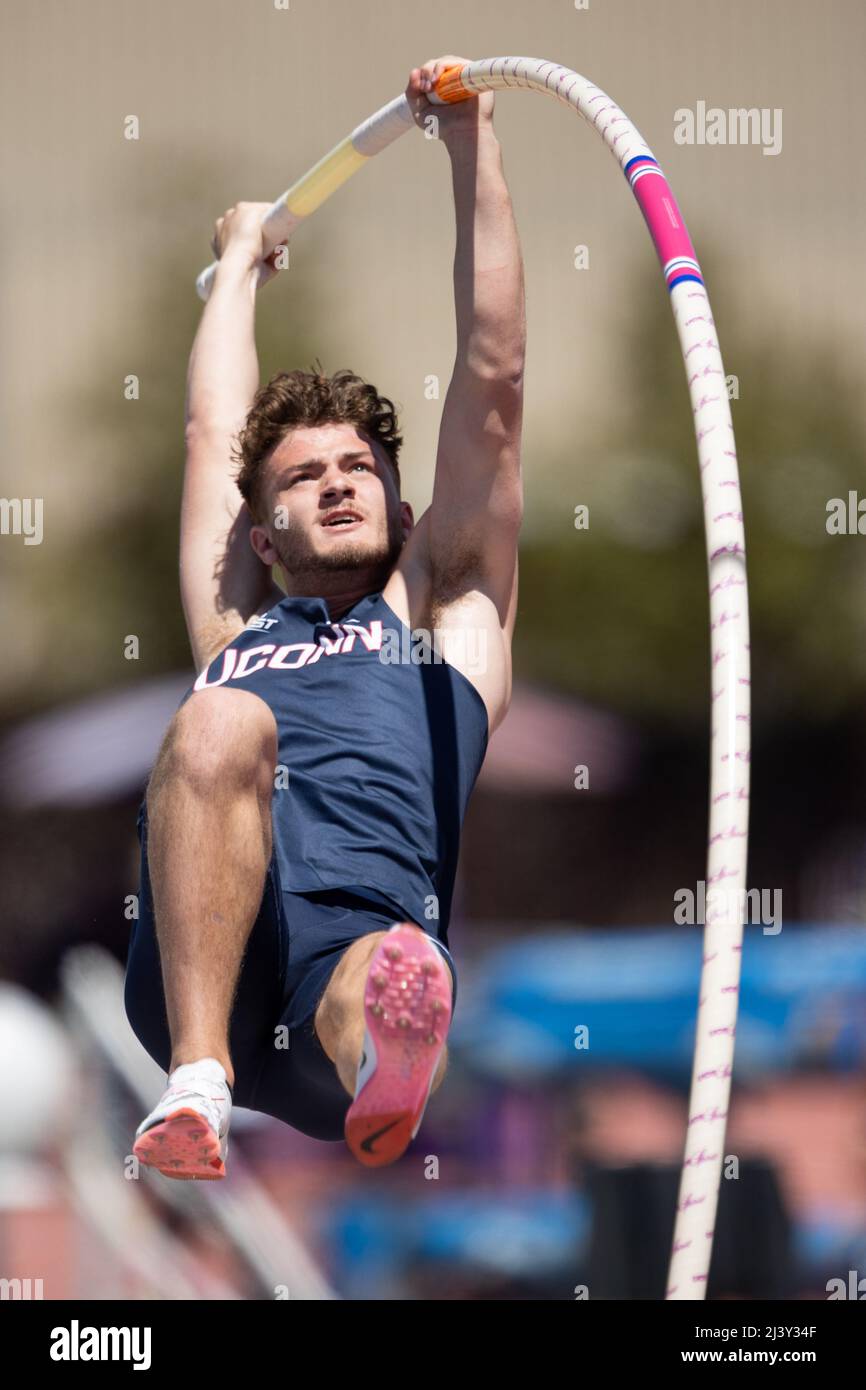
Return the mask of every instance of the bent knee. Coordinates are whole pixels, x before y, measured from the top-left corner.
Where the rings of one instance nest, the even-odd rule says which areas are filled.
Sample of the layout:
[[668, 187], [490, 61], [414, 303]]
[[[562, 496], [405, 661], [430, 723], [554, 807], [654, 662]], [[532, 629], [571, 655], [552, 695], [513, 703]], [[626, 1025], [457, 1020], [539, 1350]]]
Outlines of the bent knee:
[[317, 1006], [317, 1016], [326, 1017], [332, 1025], [339, 1028], [345, 1021], [354, 1017], [363, 999], [366, 983], [366, 974], [370, 959], [376, 947], [389, 933], [385, 930], [373, 930], [357, 938], [343, 952], [338, 964], [331, 974]]
[[247, 785], [271, 792], [278, 745], [276, 721], [269, 705], [250, 692], [216, 688], [194, 693], [176, 713], [167, 731], [148, 789], [149, 797], [169, 776], [181, 778], [194, 789], [207, 792], [228, 781], [234, 789]]

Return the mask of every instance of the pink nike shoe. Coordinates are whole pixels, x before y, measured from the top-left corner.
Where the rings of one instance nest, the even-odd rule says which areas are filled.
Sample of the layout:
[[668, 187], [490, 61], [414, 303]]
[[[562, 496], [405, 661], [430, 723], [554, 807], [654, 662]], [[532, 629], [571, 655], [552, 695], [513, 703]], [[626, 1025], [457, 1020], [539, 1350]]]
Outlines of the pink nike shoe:
[[451, 978], [448, 966], [431, 937], [416, 925], [400, 923], [394, 925], [372, 954], [365, 989], [365, 1033], [354, 1098], [345, 1119], [345, 1140], [358, 1161], [367, 1166], [383, 1166], [398, 1159], [419, 1130], [451, 1022]]

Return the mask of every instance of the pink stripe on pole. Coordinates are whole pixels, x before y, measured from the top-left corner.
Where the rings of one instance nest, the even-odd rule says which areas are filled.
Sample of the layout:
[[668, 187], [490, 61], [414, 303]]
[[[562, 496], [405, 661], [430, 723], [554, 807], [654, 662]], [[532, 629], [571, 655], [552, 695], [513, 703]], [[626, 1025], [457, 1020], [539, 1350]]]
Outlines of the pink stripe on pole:
[[[673, 193], [658, 166], [648, 162], [634, 167], [628, 172], [632, 190], [643, 214], [657, 251], [663, 270], [674, 258], [687, 257], [696, 262], [695, 252]], [[682, 273], [683, 267], [673, 268], [667, 277], [669, 281]], [[701, 275], [695, 264], [690, 273]]]

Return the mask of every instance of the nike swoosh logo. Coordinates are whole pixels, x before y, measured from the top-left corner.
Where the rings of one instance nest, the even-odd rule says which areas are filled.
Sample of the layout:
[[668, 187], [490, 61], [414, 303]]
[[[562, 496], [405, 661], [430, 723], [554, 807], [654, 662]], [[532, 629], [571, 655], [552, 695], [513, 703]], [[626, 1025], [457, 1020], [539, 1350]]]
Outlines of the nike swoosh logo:
[[390, 1130], [401, 1121], [396, 1119], [378, 1131], [366, 1137], [361, 1143], [360, 1148], [371, 1155], [374, 1152], [373, 1147], [375, 1141]]

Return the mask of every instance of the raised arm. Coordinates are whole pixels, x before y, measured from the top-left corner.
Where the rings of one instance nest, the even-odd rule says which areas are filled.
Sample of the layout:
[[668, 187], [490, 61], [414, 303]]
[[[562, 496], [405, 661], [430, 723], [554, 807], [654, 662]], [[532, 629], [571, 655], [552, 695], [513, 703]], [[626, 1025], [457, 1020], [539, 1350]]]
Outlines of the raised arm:
[[493, 92], [451, 107], [432, 106], [422, 95], [442, 67], [467, 60], [449, 56], [413, 72], [408, 91], [416, 95], [416, 121], [423, 126], [425, 116], [437, 115], [441, 140], [450, 155], [456, 218], [454, 274], [457, 344], [455, 364], [443, 408], [429, 525], [429, 560], [434, 588], [456, 597], [461, 589], [484, 592], [496, 606], [502, 629], [510, 638], [514, 623], [517, 577], [517, 543], [523, 508], [520, 450], [526, 329], [523, 267], [517, 230], [503, 170], [500, 147], [493, 128]]
[[249, 533], [252, 519], [234, 481], [233, 447], [260, 383], [254, 328], [256, 289], [274, 275], [273, 265], [262, 261], [261, 220], [269, 204], [241, 203], [217, 222], [213, 249], [221, 258], [212, 293], [204, 308], [188, 365], [185, 429], [186, 456], [180, 526], [180, 577], [182, 601], [196, 669], [200, 670], [241, 631], [251, 616], [279, 601], [284, 596], [250, 546]]

